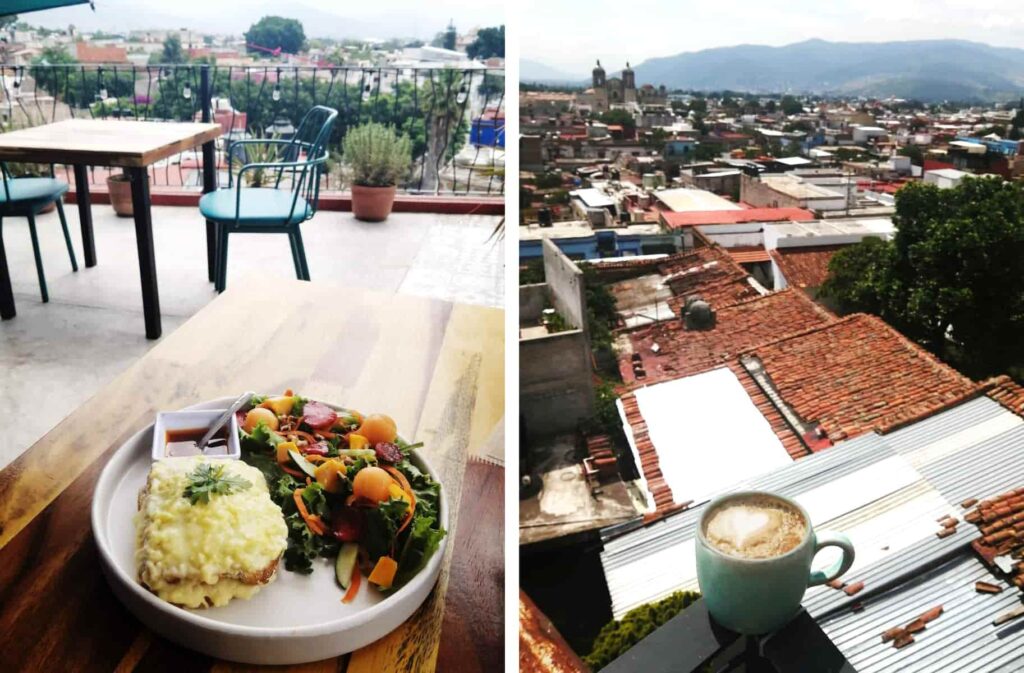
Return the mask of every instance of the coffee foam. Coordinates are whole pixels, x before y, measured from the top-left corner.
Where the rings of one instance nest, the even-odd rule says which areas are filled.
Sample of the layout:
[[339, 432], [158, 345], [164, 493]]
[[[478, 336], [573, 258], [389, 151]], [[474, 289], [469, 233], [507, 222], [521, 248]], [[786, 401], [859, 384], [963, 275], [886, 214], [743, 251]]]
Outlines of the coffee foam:
[[806, 534], [806, 525], [800, 512], [779, 500], [762, 495], [732, 500], [718, 507], [709, 517], [705, 525], [704, 534], [711, 546], [724, 553], [742, 558], [759, 559], [772, 558], [787, 553], [800, 544]]

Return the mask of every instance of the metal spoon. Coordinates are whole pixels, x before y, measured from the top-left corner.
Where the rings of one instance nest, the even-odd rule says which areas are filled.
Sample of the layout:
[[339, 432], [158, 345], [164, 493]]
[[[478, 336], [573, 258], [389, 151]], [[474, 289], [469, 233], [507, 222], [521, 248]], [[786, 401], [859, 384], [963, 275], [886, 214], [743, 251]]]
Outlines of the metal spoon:
[[250, 391], [243, 394], [237, 398], [221, 416], [216, 419], [207, 432], [197, 443], [196, 447], [200, 452], [204, 451], [207, 445], [214, 436], [227, 421], [256, 394]]

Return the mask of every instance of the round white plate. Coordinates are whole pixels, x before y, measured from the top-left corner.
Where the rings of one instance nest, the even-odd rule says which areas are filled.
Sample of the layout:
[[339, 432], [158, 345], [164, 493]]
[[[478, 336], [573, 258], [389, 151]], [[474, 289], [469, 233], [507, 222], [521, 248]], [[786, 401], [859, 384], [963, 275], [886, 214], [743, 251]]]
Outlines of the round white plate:
[[[289, 572], [281, 565], [275, 580], [249, 600], [235, 599], [224, 607], [184, 610], [159, 599], [137, 582], [137, 567], [134, 559], [137, 498], [146, 481], [151, 463], [152, 424], [136, 434], [117, 450], [102, 472], [95, 490], [91, 515], [93, 533], [99, 550], [102, 568], [116, 596], [137, 618], [157, 633], [184, 646], [223, 659], [252, 664], [294, 664], [330, 658], [359, 649], [383, 637], [409, 618], [425, 599], [438, 578], [447, 540], [447, 534], [425, 568], [402, 588], [385, 599], [364, 580], [356, 599], [347, 605], [341, 602], [343, 592], [336, 583], [332, 559], [316, 559], [312, 575]], [[437, 481], [437, 474], [421, 455], [414, 451], [411, 461]], [[188, 409], [226, 408], [233, 400], [225, 398], [196, 405]], [[442, 485], [439, 512], [441, 526], [447, 529], [448, 511]]]

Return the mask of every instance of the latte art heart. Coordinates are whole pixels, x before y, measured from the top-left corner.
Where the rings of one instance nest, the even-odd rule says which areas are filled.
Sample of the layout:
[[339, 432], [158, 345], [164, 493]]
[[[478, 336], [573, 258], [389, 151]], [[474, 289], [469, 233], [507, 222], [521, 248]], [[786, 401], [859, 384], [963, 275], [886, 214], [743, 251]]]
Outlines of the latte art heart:
[[709, 517], [705, 526], [705, 537], [712, 546], [725, 553], [745, 558], [760, 559], [775, 557], [790, 551], [802, 541], [806, 531], [806, 526], [800, 513], [782, 502], [771, 498], [760, 496], [732, 500], [718, 507]]

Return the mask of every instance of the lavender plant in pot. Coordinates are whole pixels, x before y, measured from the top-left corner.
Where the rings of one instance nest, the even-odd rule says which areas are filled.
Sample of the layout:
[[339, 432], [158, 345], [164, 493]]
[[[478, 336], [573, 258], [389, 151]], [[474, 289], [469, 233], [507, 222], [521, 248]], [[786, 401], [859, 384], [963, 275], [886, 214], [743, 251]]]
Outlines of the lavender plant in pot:
[[412, 162], [411, 151], [411, 142], [408, 136], [399, 134], [394, 127], [371, 122], [349, 130], [343, 142], [343, 158], [351, 173], [352, 185], [352, 210], [357, 219], [368, 221], [383, 221], [391, 213], [395, 198], [397, 182], [408, 173]]

